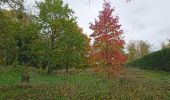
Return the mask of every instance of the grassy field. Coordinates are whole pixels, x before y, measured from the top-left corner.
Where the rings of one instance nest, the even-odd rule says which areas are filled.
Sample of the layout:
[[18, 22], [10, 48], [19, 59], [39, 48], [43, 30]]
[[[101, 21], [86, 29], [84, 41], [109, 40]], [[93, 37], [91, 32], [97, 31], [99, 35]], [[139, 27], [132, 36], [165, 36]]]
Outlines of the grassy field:
[[161, 71], [160, 72], [143, 70], [135, 68], [125, 68], [125, 74], [114, 80], [109, 80], [105, 79], [105, 74], [97, 73], [99, 74], [94, 74], [91, 70], [87, 70], [86, 72], [74, 70], [67, 74], [59, 72], [51, 75], [46, 75], [44, 71], [40, 70], [36, 70], [30, 67], [30, 77], [31, 75], [30, 83], [25, 84], [20, 82], [21, 75], [23, 71], [22, 68], [13, 68], [7, 67], [9, 68], [0, 67], [0, 100], [14, 99], [15, 100], [52, 100], [89, 100], [170, 100], [170, 73]]

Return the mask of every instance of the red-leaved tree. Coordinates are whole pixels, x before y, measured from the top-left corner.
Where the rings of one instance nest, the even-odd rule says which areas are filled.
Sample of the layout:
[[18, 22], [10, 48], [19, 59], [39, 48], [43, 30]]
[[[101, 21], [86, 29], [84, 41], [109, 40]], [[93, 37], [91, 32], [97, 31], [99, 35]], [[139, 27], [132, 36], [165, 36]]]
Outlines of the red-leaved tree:
[[116, 16], [112, 15], [112, 14], [114, 10], [111, 6], [110, 2], [108, 2], [104, 1], [103, 7], [103, 11], [100, 11], [99, 13], [98, 20], [95, 19], [95, 23], [93, 24], [92, 22], [90, 25], [90, 29], [94, 31], [93, 32], [90, 36], [93, 38], [94, 38], [93, 50], [91, 53], [91, 55], [94, 60], [96, 66], [102, 66], [105, 71], [114, 76], [115, 76], [121, 73], [122, 69], [122, 66], [126, 61], [127, 60], [125, 55], [123, 52], [124, 47], [125, 43], [121, 35], [123, 34], [123, 31], [120, 29], [121, 25], [119, 24], [119, 20], [118, 16]]

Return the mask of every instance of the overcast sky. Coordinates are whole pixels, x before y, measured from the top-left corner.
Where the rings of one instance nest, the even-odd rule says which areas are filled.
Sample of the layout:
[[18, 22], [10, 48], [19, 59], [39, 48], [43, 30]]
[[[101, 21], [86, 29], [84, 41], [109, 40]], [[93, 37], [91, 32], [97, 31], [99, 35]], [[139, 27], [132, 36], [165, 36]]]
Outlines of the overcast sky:
[[[153, 45], [153, 49], [155, 50], [159, 49], [160, 43], [167, 40], [168, 37], [170, 40], [170, 10], [170, 0], [131, 0], [131, 2], [126, 3], [126, 0], [110, 0], [113, 8], [115, 6], [115, 10], [114, 14], [118, 15], [120, 19], [119, 20], [121, 25], [124, 32], [125, 39], [127, 43], [131, 40], [146, 40], [152, 44]], [[69, 4], [69, 7], [74, 10], [75, 14], [78, 18], [77, 20], [80, 27], [82, 27], [85, 33], [89, 35], [93, 32], [89, 29], [89, 24], [90, 22], [94, 22], [94, 19], [99, 15], [99, 11], [103, 10], [102, 9], [103, 0], [90, 0], [90, 4], [89, 5], [89, 0], [63, 0], [65, 4], [66, 3]], [[30, 0], [25, 0], [26, 2], [27, 7], [34, 4], [35, 0]], [[41, 0], [36, 0], [37, 1], [43, 1]]]

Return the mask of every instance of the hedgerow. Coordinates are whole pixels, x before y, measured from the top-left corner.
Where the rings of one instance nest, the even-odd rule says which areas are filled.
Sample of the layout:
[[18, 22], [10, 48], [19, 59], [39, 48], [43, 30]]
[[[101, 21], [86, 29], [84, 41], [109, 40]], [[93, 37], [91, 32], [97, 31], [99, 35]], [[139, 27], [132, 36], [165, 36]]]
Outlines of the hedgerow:
[[152, 69], [159, 70], [170, 71], [170, 48], [166, 48], [168, 49], [165, 49], [158, 51], [152, 53], [144, 56], [143, 57], [133, 61], [127, 63], [127, 66], [136, 67], [147, 69]]

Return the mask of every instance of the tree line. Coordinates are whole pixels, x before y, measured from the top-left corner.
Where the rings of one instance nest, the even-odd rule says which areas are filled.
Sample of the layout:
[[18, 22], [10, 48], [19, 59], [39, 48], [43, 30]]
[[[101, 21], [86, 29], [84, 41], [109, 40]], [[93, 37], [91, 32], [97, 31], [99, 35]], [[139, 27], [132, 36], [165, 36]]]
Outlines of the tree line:
[[[90, 46], [90, 38], [83, 33], [83, 29], [79, 27], [76, 20], [76, 16], [74, 16], [74, 11], [69, 8], [68, 4], [64, 4], [62, 0], [46, 0], [42, 2], [36, 2], [36, 8], [38, 11], [38, 13], [34, 14], [28, 12], [24, 7], [24, 1], [20, 0], [1, 0], [0, 3], [0, 38], [0, 65], [13, 65], [30, 66], [38, 68], [40, 67], [48, 69], [47, 72], [49, 75], [53, 70], [60, 69], [65, 69], [66, 72], [68, 72], [70, 68], [79, 68], [84, 69], [90, 67], [101, 69], [106, 72], [112, 76], [116, 76], [122, 72], [123, 64], [125, 64], [127, 59], [124, 49], [125, 43], [123, 36], [122, 38], [123, 31], [121, 28], [121, 24], [119, 24], [119, 17], [113, 14], [114, 10], [111, 6], [110, 2], [104, 1], [103, 6], [103, 10], [99, 12], [98, 20], [96, 18], [94, 23], [90, 23], [90, 28], [93, 32], [90, 36], [95, 42]], [[7, 7], [11, 9], [5, 9], [4, 6], [9, 6]]]

